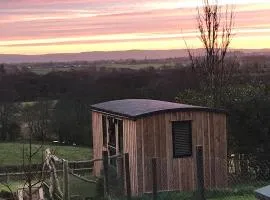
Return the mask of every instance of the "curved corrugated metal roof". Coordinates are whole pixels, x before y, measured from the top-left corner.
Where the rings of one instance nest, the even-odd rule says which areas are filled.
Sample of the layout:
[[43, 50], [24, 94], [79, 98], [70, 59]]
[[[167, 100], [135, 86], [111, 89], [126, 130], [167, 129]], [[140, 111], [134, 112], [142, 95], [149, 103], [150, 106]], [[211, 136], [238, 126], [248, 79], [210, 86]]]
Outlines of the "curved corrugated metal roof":
[[109, 113], [126, 117], [135, 118], [156, 113], [170, 111], [170, 112], [175, 111], [181, 111], [194, 110], [201, 111], [222, 112], [226, 113], [225, 112], [224, 110], [214, 109], [206, 107], [196, 106], [192, 105], [175, 103], [163, 101], [148, 99], [125, 99], [121, 100], [117, 100], [109, 101], [92, 105], [91, 108], [93, 110]]

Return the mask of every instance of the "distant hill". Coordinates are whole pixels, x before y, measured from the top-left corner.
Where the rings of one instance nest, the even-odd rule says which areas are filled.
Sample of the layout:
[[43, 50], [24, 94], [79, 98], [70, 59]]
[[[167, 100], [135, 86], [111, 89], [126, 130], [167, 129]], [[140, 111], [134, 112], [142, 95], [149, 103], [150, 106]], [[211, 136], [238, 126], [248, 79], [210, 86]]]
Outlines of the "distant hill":
[[[0, 63], [18, 63], [41, 62], [61, 62], [82, 61], [86, 61], [109, 60], [132, 59], [140, 60], [147, 59], [160, 59], [180, 57], [186, 57], [188, 52], [184, 49], [179, 49], [177, 50], [140, 50], [118, 51], [107, 51], [109, 52], [101, 51], [88, 52], [76, 53], [63, 53], [55, 54], [33, 55], [29, 55], [7, 54], [0, 54]], [[233, 51], [239, 55], [245, 54], [244, 55], [270, 55], [270, 49], [250, 50], [241, 49], [239, 50], [235, 50]], [[197, 49], [196, 52], [201, 52], [203, 49]]]
[[58, 62], [84, 61], [108, 60], [133, 59], [141, 60], [144, 59], [160, 59], [176, 57], [186, 57], [186, 50], [130, 50], [128, 51], [111, 51], [107, 52], [103, 51], [88, 52], [76, 53], [63, 53], [55, 54], [33, 55], [27, 55], [5, 54], [0, 54], [0, 63], [12, 63], [33, 62], [51, 62], [49, 61]]

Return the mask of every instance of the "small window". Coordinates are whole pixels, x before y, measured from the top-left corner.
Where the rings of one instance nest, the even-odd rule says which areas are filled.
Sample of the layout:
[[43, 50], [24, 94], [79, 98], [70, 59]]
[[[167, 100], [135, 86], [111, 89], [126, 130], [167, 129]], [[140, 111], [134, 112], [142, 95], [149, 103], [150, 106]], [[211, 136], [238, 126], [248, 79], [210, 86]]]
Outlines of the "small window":
[[192, 154], [192, 136], [191, 125], [191, 121], [174, 121], [176, 122], [172, 122], [172, 126], [173, 142], [173, 157], [176, 158], [191, 156]]

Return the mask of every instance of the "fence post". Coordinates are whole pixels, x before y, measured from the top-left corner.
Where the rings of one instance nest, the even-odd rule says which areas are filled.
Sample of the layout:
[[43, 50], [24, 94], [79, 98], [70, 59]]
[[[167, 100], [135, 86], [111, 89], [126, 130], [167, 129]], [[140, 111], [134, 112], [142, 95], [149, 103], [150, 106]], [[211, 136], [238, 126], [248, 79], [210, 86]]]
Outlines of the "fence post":
[[197, 147], [196, 145], [196, 157], [197, 179], [197, 199], [200, 200], [205, 200], [204, 181], [204, 174], [203, 157], [203, 150], [202, 146], [198, 145]]
[[68, 200], [70, 200], [69, 187], [69, 180], [68, 161], [64, 160], [63, 163], [63, 178], [64, 182], [63, 191], [63, 199]]
[[157, 200], [157, 160], [156, 158], [152, 158], [152, 182], [153, 180], [152, 185], [153, 183], [152, 188], [153, 200]]
[[10, 179], [10, 177], [8, 171], [6, 171], [6, 183], [9, 183]]
[[121, 178], [123, 178], [124, 174], [124, 169], [123, 165], [124, 159], [123, 161], [123, 156], [119, 156], [121, 157], [117, 157], [117, 176]]
[[130, 171], [129, 158], [129, 154], [127, 153], [125, 153], [125, 177], [126, 185], [127, 199], [130, 200], [131, 198], [131, 188], [130, 175]]
[[121, 156], [117, 158], [117, 175], [120, 181], [121, 186], [120, 184], [120, 186], [123, 193], [124, 195], [124, 164], [123, 166], [124, 162], [123, 164], [124, 161], [123, 156]]
[[108, 180], [109, 182], [108, 173], [108, 151], [103, 151], [103, 163], [104, 179], [104, 195], [106, 198], [109, 194], [109, 184]]

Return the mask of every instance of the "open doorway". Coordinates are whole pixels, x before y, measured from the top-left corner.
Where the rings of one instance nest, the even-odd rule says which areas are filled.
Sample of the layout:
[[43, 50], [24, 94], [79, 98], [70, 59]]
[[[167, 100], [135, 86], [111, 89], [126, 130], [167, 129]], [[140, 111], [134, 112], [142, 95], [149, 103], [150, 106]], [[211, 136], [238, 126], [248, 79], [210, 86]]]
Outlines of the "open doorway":
[[[123, 121], [120, 119], [119, 119], [104, 115], [102, 118], [103, 130], [103, 146], [104, 150], [107, 150], [110, 157], [116, 155], [123, 153]], [[111, 159], [110, 164], [116, 165], [116, 163], [112, 163], [114, 162], [112, 160], [117, 160], [115, 159]]]

